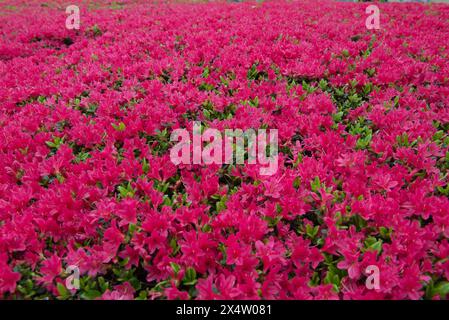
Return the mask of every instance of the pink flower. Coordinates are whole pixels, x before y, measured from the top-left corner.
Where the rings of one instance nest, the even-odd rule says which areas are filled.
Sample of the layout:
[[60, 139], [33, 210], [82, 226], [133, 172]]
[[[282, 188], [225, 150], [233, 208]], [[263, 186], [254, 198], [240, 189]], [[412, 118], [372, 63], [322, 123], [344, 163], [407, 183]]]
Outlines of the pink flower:
[[14, 293], [15, 292], [17, 283], [20, 279], [21, 278], [20, 273], [16, 272], [15, 272], [10, 268], [6, 262], [7, 258], [4, 254], [0, 254], [0, 294], [10, 293]]
[[40, 269], [40, 272], [43, 276], [38, 280], [48, 284], [52, 282], [57, 276], [61, 274], [62, 270], [62, 267], [61, 260], [57, 255], [53, 255], [48, 259], [44, 260]]

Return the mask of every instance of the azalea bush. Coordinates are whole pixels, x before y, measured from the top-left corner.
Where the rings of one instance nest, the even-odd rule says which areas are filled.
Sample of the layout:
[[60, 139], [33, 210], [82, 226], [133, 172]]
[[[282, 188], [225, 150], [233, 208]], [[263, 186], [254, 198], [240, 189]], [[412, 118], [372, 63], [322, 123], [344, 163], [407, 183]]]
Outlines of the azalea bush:
[[[265, 1], [261, 3], [152, 3], [148, 1], [80, 2], [80, 30], [65, 28], [67, 2], [7, 1], [0, 2], [0, 298], [11, 299], [446, 299], [449, 293], [449, 133], [449, 5], [380, 4], [380, 30], [368, 30], [365, 25], [367, 4], [324, 1]], [[279, 167], [274, 175], [260, 175], [259, 165], [175, 165], [170, 161], [171, 131], [191, 127], [195, 120], [207, 128], [227, 129], [270, 128], [279, 130]], [[380, 287], [367, 288], [367, 266], [376, 266], [380, 273]], [[79, 268], [79, 289], [67, 288], [68, 266]]]

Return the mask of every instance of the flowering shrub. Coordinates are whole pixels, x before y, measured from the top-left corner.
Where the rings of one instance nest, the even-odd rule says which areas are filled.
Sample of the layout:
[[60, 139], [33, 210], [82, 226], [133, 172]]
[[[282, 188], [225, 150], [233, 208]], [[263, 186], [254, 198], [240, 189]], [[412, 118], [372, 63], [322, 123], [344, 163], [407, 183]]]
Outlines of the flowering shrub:
[[[230, 4], [224, 3], [194, 4], [190, 3], [152, 4], [146, 1], [80, 2], [80, 30], [65, 29], [66, 12], [61, 2], [7, 1], [0, 2], [0, 295], [4, 299], [157, 299], [447, 299], [449, 292], [449, 133], [449, 5], [380, 4], [381, 30], [365, 29], [365, 4], [315, 1]], [[194, 121], [219, 129], [275, 128], [279, 130], [279, 168], [273, 176], [260, 175], [258, 164], [236, 165], [174, 165], [170, 160], [170, 133], [177, 128], [191, 128]], [[380, 273], [380, 286], [374, 290], [366, 287], [366, 267], [375, 265]], [[80, 289], [66, 288], [67, 266], [77, 266], [80, 274]]]

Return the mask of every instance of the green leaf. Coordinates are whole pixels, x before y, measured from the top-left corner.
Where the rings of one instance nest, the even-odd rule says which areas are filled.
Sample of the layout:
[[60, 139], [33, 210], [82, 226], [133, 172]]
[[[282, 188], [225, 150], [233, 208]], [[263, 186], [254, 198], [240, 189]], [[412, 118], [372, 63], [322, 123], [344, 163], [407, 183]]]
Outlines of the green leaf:
[[57, 172], [56, 177], [59, 183], [63, 183], [65, 180], [64, 176], [62, 176], [59, 172], [58, 174]]
[[55, 136], [54, 138], [53, 136], [53, 141], [46, 141], [46, 145], [50, 147], [51, 148], [55, 149], [59, 149], [59, 147], [63, 144], [64, 140], [64, 138], [62, 138]]
[[146, 290], [142, 290], [141, 292], [140, 290], [138, 297], [137, 296], [136, 300], [145, 300], [149, 299], [147, 297], [148, 294]]
[[210, 120], [211, 118], [211, 112], [209, 110], [205, 109], [203, 109], [203, 114], [206, 119]]
[[249, 80], [255, 80], [257, 76], [258, 72], [257, 71], [257, 65], [255, 64], [254, 63], [248, 71], [247, 76], [248, 81]]
[[142, 170], [144, 174], [147, 174], [149, 170], [149, 166], [148, 162], [146, 158], [143, 158], [142, 165]]
[[298, 176], [294, 179], [293, 183], [293, 187], [296, 189], [298, 189], [299, 188], [301, 184], [301, 180], [300, 176]]
[[203, 71], [202, 76], [204, 78], [208, 78], [210, 74], [210, 71], [208, 67], [205, 67]]
[[259, 99], [257, 95], [256, 97], [248, 102], [251, 107], [258, 107], [259, 105]]
[[46, 141], [46, 145], [52, 148], [55, 148], [56, 147], [54, 143], [51, 141]]
[[339, 292], [340, 280], [340, 278], [338, 274], [338, 270], [336, 270], [336, 268], [332, 266], [330, 266], [328, 271], [324, 279], [324, 284], [332, 284], [333, 286], [334, 291]]
[[99, 277], [98, 279], [98, 283], [100, 288], [102, 291], [103, 292], [105, 292], [108, 288], [108, 284], [103, 277]]
[[128, 183], [126, 186], [126, 187], [121, 185], [119, 186], [118, 186], [117, 190], [119, 191], [121, 198], [123, 198], [130, 197], [130, 198], [134, 197], [136, 191], [133, 189], [129, 181]]
[[345, 112], [341, 111], [337, 113], [332, 115], [334, 122], [341, 122], [341, 121], [343, 117], [344, 113]]
[[95, 36], [98, 36], [102, 34], [102, 32], [100, 28], [99, 29], [98, 25], [94, 25], [92, 28], [92, 31]]
[[365, 241], [365, 245], [367, 249], [367, 250], [371, 250], [376, 251], [379, 253], [381, 252], [382, 248], [382, 241], [381, 239], [377, 240], [376, 238], [372, 237], [368, 237]]
[[113, 123], [112, 125], [114, 129], [121, 132], [121, 131], [125, 131], [126, 127], [126, 125], [122, 122], [121, 122], [117, 125]]
[[436, 132], [433, 137], [433, 141], [437, 141], [441, 140], [441, 139], [444, 135], [444, 131], [442, 130], [440, 130]]
[[380, 227], [379, 230], [381, 237], [385, 239], [390, 239], [391, 234], [392, 230], [391, 228], [387, 229], [386, 227]]
[[196, 277], [197, 277], [195, 269], [194, 269], [190, 267], [188, 268], [187, 268], [183, 281], [184, 285], [195, 285], [197, 281]]
[[57, 283], [57, 290], [61, 298], [66, 298], [70, 296], [71, 295], [68, 289], [61, 283]]
[[212, 229], [212, 228], [209, 224], [205, 224], [201, 229], [203, 232], [207, 233], [211, 231]]
[[86, 291], [81, 294], [81, 298], [87, 300], [94, 300], [102, 295], [102, 293], [100, 291], [92, 289]]
[[82, 152], [82, 151], [76, 156], [75, 161], [77, 163], [84, 162], [86, 160], [90, 157], [90, 154], [87, 152]]
[[217, 213], [218, 213], [226, 209], [227, 208], [226, 204], [227, 198], [228, 197], [225, 196], [221, 197], [219, 201], [216, 204], [216, 209]]
[[170, 242], [169, 243], [173, 251], [172, 254], [173, 256], [177, 254], [180, 249], [180, 248], [177, 242], [176, 238], [171, 238]]
[[370, 68], [365, 70], [366, 74], [370, 77], [374, 76], [374, 75], [376, 71], [376, 69], [374, 68]]
[[177, 275], [181, 268], [179, 265], [173, 262], [170, 262], [170, 264], [172, 268], [173, 272], [174, 270], [175, 275]]
[[313, 192], [318, 192], [320, 188], [321, 184], [320, 179], [317, 175], [311, 183], [311, 188]]
[[319, 226], [313, 226], [309, 224], [307, 224], [306, 227], [306, 233], [309, 238], [314, 239], [316, 235], [317, 235], [319, 230]]
[[325, 79], [321, 79], [319, 82], [319, 87], [323, 90], [321, 91], [325, 91], [327, 87], [328, 84], [326, 80]]
[[442, 282], [439, 282], [439, 283], [435, 285], [432, 291], [432, 297], [436, 295], [438, 293], [443, 300], [449, 293], [449, 282], [445, 281]]

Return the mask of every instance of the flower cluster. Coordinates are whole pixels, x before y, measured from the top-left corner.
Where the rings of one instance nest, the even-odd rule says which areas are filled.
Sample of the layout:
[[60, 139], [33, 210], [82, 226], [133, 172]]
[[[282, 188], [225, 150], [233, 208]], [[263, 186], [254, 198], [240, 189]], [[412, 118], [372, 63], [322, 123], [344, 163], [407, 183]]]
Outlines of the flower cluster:
[[[449, 55], [449, 5], [380, 4], [380, 30], [366, 30], [365, 4], [327, 1], [266, 1], [262, 3], [199, 3], [136, 1], [80, 1], [80, 30], [65, 28], [66, 13], [62, 1], [6, 1], [0, 2], [0, 256], [0, 297], [4, 299], [373, 299], [447, 299], [449, 292]], [[179, 128], [190, 128], [198, 120], [204, 128], [229, 129], [278, 129], [279, 139], [279, 168], [273, 176], [260, 175], [260, 164], [231, 165], [173, 164], [170, 160], [170, 133]], [[380, 272], [380, 286], [374, 290], [366, 287], [366, 267], [375, 265]], [[80, 290], [66, 288], [67, 266], [76, 266], [80, 273]]]

